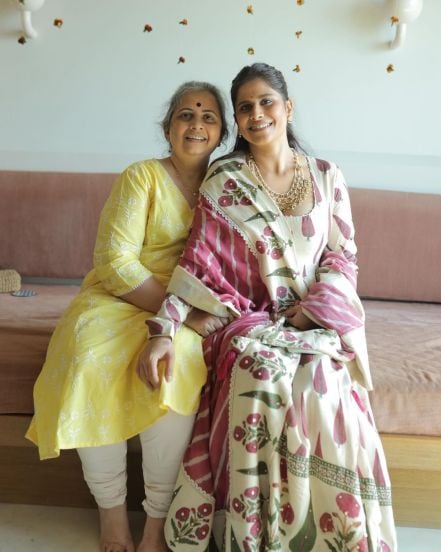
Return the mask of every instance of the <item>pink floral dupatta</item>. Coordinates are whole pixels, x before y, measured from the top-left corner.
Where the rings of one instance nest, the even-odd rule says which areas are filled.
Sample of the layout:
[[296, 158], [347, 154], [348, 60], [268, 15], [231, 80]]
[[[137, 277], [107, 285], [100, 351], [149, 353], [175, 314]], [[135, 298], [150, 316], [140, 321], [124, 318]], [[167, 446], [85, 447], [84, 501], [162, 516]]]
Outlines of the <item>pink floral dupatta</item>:
[[[232, 323], [204, 342], [204, 353], [209, 371], [191, 441], [183, 462], [166, 527], [168, 546], [177, 550], [206, 550], [210, 539], [213, 549], [238, 550], [299, 550], [396, 549], [389, 484], [382, 447], [373, 422], [366, 390], [371, 387], [363, 325], [364, 313], [356, 291], [355, 247], [348, 195], [341, 172], [334, 165], [318, 160], [309, 159], [314, 188], [314, 209], [303, 217], [285, 217], [255, 180], [241, 155], [216, 162], [207, 175], [188, 244], [169, 285], [170, 294], [157, 316], [148, 323], [152, 335], [173, 335], [192, 305], [212, 313], [231, 317]], [[301, 332], [284, 322], [283, 309], [299, 300], [304, 313], [317, 323], [320, 329]]]

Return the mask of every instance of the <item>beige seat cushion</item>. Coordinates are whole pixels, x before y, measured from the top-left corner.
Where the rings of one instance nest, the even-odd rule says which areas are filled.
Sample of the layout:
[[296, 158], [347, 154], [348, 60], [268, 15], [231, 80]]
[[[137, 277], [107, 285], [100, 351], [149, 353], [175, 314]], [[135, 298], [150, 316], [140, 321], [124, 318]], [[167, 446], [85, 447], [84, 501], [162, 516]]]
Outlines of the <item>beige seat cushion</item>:
[[433, 304], [372, 301], [364, 300], [366, 312], [368, 349], [370, 354], [370, 364], [375, 388], [371, 395], [371, 401], [377, 427], [382, 432], [441, 436], [441, 304]]
[[0, 294], [0, 414], [10, 413], [21, 414], [33, 414], [32, 390], [35, 380], [39, 373], [44, 362], [49, 340], [59, 318], [70, 302], [79, 290], [79, 286], [55, 285], [29, 285], [23, 284], [22, 288], [36, 291], [37, 295], [30, 297], [15, 297], [9, 294]]

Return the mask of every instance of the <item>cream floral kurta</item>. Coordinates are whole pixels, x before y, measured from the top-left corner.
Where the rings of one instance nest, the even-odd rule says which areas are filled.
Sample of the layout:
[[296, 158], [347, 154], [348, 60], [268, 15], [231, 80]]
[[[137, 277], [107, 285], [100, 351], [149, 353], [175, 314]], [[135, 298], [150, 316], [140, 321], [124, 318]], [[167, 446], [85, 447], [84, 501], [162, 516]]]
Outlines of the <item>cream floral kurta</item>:
[[131, 165], [116, 181], [101, 215], [94, 255], [94, 269], [86, 276], [80, 293], [73, 301], [61, 319], [51, 339], [45, 363], [34, 387], [35, 414], [26, 436], [39, 446], [40, 457], [44, 459], [58, 456], [60, 449], [105, 445], [126, 439], [141, 432], [170, 409], [187, 416], [197, 410], [200, 390], [206, 379], [206, 369], [203, 361], [200, 336], [183, 326], [175, 342], [176, 354], [174, 377], [170, 383], [163, 383], [160, 390], [150, 391], [139, 379], [136, 373], [137, 359], [149, 336], [145, 321], [153, 315], [130, 304], [118, 297], [136, 288], [153, 274], [162, 284], [167, 284], [185, 244], [193, 217], [193, 211], [158, 160], [148, 160]]

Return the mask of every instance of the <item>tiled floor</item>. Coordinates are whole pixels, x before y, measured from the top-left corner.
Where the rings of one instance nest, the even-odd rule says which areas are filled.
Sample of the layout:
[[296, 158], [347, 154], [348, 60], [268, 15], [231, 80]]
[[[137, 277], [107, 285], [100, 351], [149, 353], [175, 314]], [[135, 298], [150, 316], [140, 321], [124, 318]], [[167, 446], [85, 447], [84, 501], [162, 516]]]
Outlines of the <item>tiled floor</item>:
[[[97, 532], [98, 528], [98, 519], [96, 511], [87, 509], [65, 508], [20, 505], [0, 504], [0, 552], [97, 552], [98, 548]], [[399, 552], [441, 552], [441, 530], [406, 528], [398, 528]], [[133, 531], [136, 537], [141, 536], [144, 520], [142, 513], [136, 512], [131, 512], [130, 517]]]

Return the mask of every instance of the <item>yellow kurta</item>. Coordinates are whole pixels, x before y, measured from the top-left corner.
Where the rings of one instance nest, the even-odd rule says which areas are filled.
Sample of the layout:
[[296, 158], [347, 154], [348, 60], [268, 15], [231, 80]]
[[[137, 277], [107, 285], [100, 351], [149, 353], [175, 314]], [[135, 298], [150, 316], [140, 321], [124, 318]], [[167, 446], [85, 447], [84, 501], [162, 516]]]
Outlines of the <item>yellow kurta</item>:
[[144, 320], [154, 315], [130, 304], [118, 297], [140, 286], [151, 274], [166, 285], [183, 249], [194, 215], [185, 199], [157, 159], [132, 164], [116, 181], [101, 215], [94, 255], [94, 268], [86, 277], [80, 291], [60, 320], [50, 342], [45, 363], [34, 387], [35, 414], [26, 436], [38, 446], [41, 459], [56, 457], [61, 449], [104, 445], [124, 440], [142, 431], [170, 409], [187, 416], [197, 410], [200, 392], [206, 378], [206, 369], [203, 361], [200, 336], [183, 326], [174, 342], [176, 358], [173, 381], [162, 383], [160, 390], [151, 391], [141, 382], [136, 373], [137, 358], [146, 343], [148, 331]]

